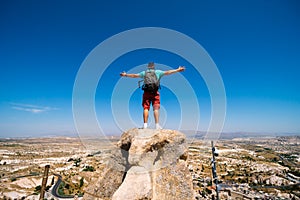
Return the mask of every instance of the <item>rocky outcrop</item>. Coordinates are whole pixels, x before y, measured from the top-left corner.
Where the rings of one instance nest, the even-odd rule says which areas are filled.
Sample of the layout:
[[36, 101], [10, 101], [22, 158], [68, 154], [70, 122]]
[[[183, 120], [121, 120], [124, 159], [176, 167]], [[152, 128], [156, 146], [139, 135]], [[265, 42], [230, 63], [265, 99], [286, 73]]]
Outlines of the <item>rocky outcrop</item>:
[[169, 130], [135, 129], [133, 129], [124, 133], [118, 143], [118, 147], [114, 152], [114, 154], [107, 165], [107, 170], [102, 178], [101, 176], [96, 183], [87, 189], [83, 199], [101, 199], [124, 200], [176, 200], [193, 199], [192, 179], [188, 169], [186, 161], [187, 157], [187, 148], [185, 140], [185, 135], [177, 131]]
[[126, 170], [126, 156], [122, 155], [122, 152], [126, 153], [126, 151], [122, 151], [118, 148], [119, 149], [115, 149], [111, 152], [111, 156], [107, 159], [109, 160], [105, 163], [104, 169], [100, 176], [96, 179], [97, 181], [90, 183], [89, 186], [85, 190], [84, 198], [82, 199], [91, 200], [110, 200], [112, 196], [122, 183], [123, 181]]

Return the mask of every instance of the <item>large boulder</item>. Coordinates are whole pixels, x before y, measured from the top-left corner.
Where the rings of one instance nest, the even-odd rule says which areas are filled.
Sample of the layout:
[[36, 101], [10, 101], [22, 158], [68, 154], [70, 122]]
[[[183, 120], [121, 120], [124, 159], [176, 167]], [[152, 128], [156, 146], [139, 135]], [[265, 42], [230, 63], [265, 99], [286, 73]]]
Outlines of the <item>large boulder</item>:
[[[192, 178], [187, 167], [186, 158], [187, 160], [187, 145], [185, 139], [185, 135], [177, 131], [171, 130], [131, 129], [123, 134], [117, 145], [118, 149], [116, 151], [115, 158], [112, 157], [108, 168], [105, 174], [108, 178], [100, 177], [96, 184], [89, 187], [89, 194], [85, 193], [84, 199], [95, 199], [95, 197], [101, 197], [98, 199], [127, 200], [178, 200], [188, 200], [193, 198]], [[108, 183], [103, 182], [108, 181]]]
[[122, 153], [127, 153], [118, 148], [115, 148], [111, 153], [111, 157], [107, 158], [107, 162], [104, 164], [103, 171], [100, 175], [99, 177], [96, 177], [96, 181], [90, 183], [88, 187], [85, 190], [84, 199], [89, 200], [109, 200], [113, 197], [112, 196], [122, 183], [125, 175], [126, 167], [126, 156], [122, 155]]

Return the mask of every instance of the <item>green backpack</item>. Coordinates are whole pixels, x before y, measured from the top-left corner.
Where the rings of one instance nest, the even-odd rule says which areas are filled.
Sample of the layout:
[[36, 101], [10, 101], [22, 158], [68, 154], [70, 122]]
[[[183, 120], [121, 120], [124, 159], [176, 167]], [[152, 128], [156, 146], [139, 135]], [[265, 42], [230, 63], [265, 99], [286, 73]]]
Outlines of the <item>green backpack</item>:
[[143, 90], [151, 93], [156, 93], [160, 87], [160, 81], [157, 77], [155, 71], [156, 70], [146, 70], [145, 73], [144, 79], [144, 83], [142, 87]]

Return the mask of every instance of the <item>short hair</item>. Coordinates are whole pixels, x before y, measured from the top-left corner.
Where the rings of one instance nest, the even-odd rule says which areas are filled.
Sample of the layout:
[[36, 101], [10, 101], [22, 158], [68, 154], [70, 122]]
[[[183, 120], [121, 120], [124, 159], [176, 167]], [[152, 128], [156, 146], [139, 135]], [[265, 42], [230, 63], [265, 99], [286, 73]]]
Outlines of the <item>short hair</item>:
[[154, 64], [155, 66], [154, 62], [149, 62], [148, 64], [148, 68], [154, 68]]

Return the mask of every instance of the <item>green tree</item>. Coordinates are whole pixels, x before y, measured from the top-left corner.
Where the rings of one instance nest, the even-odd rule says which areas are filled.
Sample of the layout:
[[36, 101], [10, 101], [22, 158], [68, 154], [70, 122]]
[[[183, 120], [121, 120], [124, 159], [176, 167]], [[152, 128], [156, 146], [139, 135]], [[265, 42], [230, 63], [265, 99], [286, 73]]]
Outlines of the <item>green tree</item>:
[[41, 185], [37, 185], [39, 186], [36, 186], [34, 191], [36, 192], [40, 192], [41, 190]]
[[79, 187], [81, 188], [84, 184], [84, 179], [83, 176], [80, 180], [80, 184]]
[[45, 190], [48, 191], [50, 191], [48, 190], [52, 187], [49, 185], [47, 186], [46, 186]]
[[11, 177], [11, 182], [13, 182], [17, 180], [14, 176], [12, 179]]
[[87, 171], [94, 172], [95, 170], [93, 166], [86, 166], [83, 170], [83, 171]]
[[55, 184], [54, 183], [54, 175], [51, 182], [51, 185]]
[[78, 167], [80, 165], [81, 159], [82, 158], [77, 158], [79, 159], [75, 159], [74, 162], [74, 166]]

